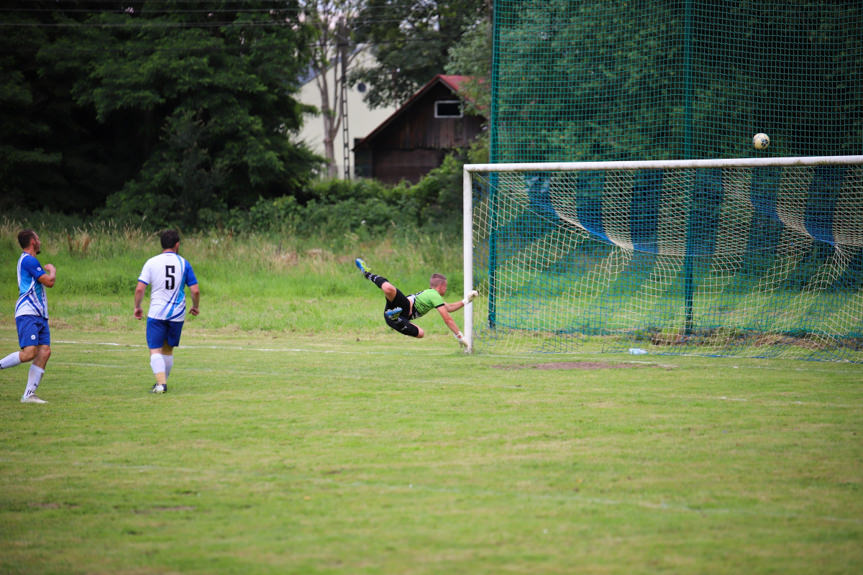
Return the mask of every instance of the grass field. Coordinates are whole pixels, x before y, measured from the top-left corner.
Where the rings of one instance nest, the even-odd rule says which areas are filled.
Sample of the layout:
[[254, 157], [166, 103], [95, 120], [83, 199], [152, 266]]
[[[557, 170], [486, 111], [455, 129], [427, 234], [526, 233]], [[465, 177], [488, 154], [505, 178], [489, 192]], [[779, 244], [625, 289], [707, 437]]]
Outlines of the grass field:
[[[463, 355], [435, 317], [420, 320], [431, 335], [421, 342], [399, 337], [381, 324], [379, 294], [350, 267], [350, 255], [307, 254], [288, 264], [259, 265], [250, 281], [241, 259], [189, 242], [188, 254], [202, 283], [202, 316], [188, 320], [166, 396], [154, 396], [141, 323], [131, 319], [131, 293], [147, 246], [86, 257], [57, 246], [57, 238], [42, 260], [58, 263], [58, 284], [51, 292], [53, 354], [39, 392], [49, 405], [20, 405], [27, 369], [23, 366], [0, 372], [0, 573], [304, 573], [747, 573], [859, 573], [863, 568], [863, 392], [860, 365], [796, 361], [599, 354]], [[9, 288], [15, 250], [2, 252], [0, 346], [3, 356], [17, 347]], [[413, 282], [429, 260], [392, 266]], [[391, 255], [387, 246], [367, 247], [376, 263]], [[277, 261], [283, 252], [260, 250], [260, 260]], [[261, 286], [261, 297], [244, 302], [250, 286]], [[89, 292], [104, 279], [104, 293]]]

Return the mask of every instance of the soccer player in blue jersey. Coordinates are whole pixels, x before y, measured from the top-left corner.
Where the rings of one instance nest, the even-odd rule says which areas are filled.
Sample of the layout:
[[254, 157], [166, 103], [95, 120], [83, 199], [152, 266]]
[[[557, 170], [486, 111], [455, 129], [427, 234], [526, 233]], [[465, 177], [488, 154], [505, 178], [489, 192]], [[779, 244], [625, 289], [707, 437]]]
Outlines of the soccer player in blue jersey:
[[443, 298], [447, 290], [447, 281], [445, 276], [436, 273], [431, 275], [429, 288], [419, 292], [406, 296], [385, 278], [371, 272], [362, 258], [356, 258], [355, 263], [364, 276], [383, 291], [386, 299], [384, 314], [385, 321], [389, 327], [405, 335], [422, 339], [424, 331], [409, 320], [421, 317], [433, 309], [437, 309], [443, 321], [452, 332], [462, 347], [467, 347], [467, 342], [462, 333], [450, 314], [463, 307], [479, 294], [473, 290], [465, 300], [449, 303], [444, 302]]
[[146, 338], [150, 353], [150, 364], [156, 380], [151, 391], [155, 393], [167, 393], [167, 380], [173, 366], [173, 348], [179, 345], [186, 312], [186, 299], [185, 288], [188, 287], [193, 303], [188, 312], [197, 317], [199, 311], [200, 292], [197, 279], [189, 262], [178, 254], [180, 238], [177, 230], [165, 230], [160, 235], [162, 253], [149, 259], [144, 265], [137, 284], [134, 296], [134, 317], [139, 320], [143, 318], [142, 302], [147, 286], [150, 286], [150, 304], [147, 317]]
[[42, 404], [47, 402], [39, 398], [35, 393], [44, 374], [47, 362], [51, 355], [46, 288], [54, 287], [56, 276], [56, 268], [49, 263], [43, 267], [36, 257], [41, 251], [41, 242], [36, 232], [30, 229], [24, 229], [18, 235], [18, 241], [23, 251], [18, 261], [17, 270], [19, 293], [15, 310], [15, 318], [21, 350], [10, 354], [0, 360], [0, 369], [4, 369], [32, 361], [24, 394], [21, 399], [22, 403]]

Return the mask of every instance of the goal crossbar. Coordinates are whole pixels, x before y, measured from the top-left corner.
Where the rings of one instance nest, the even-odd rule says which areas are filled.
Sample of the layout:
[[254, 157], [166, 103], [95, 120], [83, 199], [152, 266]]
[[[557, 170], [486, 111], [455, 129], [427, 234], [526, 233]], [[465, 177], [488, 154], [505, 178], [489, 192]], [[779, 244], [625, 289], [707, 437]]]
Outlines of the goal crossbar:
[[863, 163], [863, 155], [844, 155], [840, 156], [779, 157], [767, 158], [696, 159], [660, 160], [638, 161], [569, 162], [505, 163], [465, 164], [463, 168], [465, 173], [478, 172], [551, 171], [581, 171], [683, 169], [691, 168], [696, 169], [747, 167], [817, 166], [822, 165], [854, 165]]

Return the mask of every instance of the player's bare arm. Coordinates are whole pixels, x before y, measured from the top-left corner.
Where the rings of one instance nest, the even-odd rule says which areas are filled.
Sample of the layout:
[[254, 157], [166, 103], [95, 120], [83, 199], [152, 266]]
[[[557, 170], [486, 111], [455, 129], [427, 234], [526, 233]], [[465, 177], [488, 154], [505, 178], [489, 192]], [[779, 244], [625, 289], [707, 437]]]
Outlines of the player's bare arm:
[[43, 267], [46, 273], [40, 276], [37, 281], [46, 287], [50, 288], [55, 285], [56, 275], [56, 269], [54, 265], [50, 264], [45, 264]]
[[444, 322], [454, 335], [459, 344], [464, 348], [467, 348], [467, 342], [459, 328], [446, 309], [446, 304], [437, 308]]
[[139, 320], [143, 318], [143, 310], [141, 306], [142, 302], [146, 289], [146, 285], [142, 282], [138, 282], [135, 290], [134, 299], [134, 317]]
[[459, 328], [455, 322], [452, 318], [449, 312], [446, 308], [452, 304], [446, 304], [437, 308], [444, 322], [454, 335], [458, 336], [461, 332]]
[[189, 311], [191, 315], [195, 316], [199, 315], [199, 311], [200, 291], [199, 286], [196, 284], [189, 287], [191, 295], [192, 301], [192, 306]]

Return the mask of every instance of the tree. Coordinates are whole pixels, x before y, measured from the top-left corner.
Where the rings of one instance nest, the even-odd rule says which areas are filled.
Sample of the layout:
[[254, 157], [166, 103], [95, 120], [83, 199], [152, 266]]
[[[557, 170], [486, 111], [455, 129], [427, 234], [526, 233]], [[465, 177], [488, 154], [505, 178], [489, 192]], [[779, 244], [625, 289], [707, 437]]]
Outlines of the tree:
[[50, 24], [50, 18], [40, 11], [43, 7], [38, 3], [34, 3], [30, 12], [4, 13], [2, 33], [0, 37], [0, 92], [0, 208], [5, 214], [14, 209], [36, 209], [47, 203], [54, 204], [71, 194], [60, 175], [62, 156], [57, 140], [52, 134], [50, 119], [54, 110], [49, 105], [51, 88], [40, 77], [36, 55], [40, 47], [49, 41], [46, 24]]
[[353, 82], [363, 81], [371, 87], [365, 99], [371, 107], [378, 107], [388, 104], [400, 105], [436, 75], [443, 72], [448, 59], [448, 50], [462, 40], [463, 32], [487, 16], [488, 7], [485, 0], [417, 0], [409, 3], [404, 0], [369, 0], [358, 18], [355, 38], [359, 42], [367, 42], [372, 45], [378, 66], [360, 69], [350, 75]]
[[[99, 190], [105, 178], [112, 183], [107, 215], [150, 218], [156, 225], [179, 224], [195, 227], [225, 207], [250, 206], [259, 198], [292, 193], [306, 183], [318, 161], [308, 149], [291, 141], [307, 110], [294, 97], [310, 56], [311, 28], [300, 22], [297, 2], [248, 1], [240, 3], [164, 0], [157, 2], [129, 2], [122, 11], [103, 2], [77, 3], [74, 9], [49, 11], [50, 26], [34, 28], [53, 32], [37, 51], [38, 75], [46, 91], [62, 103], [64, 114], [48, 117], [47, 131], [60, 138], [77, 139], [90, 164], [97, 164], [78, 185]], [[74, 149], [63, 149], [63, 174], [68, 173]], [[18, 69], [29, 60], [19, 56], [10, 69]], [[31, 119], [41, 111], [30, 108], [26, 113]]]
[[358, 52], [350, 33], [353, 23], [363, 4], [363, 0], [305, 0], [303, 3], [305, 23], [315, 29], [316, 35], [312, 48], [311, 68], [315, 76], [314, 80], [319, 91], [321, 104], [320, 110], [324, 128], [324, 144], [325, 156], [328, 162], [328, 175], [332, 178], [338, 177], [335, 159], [335, 142], [342, 124], [347, 119], [343, 117], [343, 98], [345, 92], [341, 89], [347, 81], [347, 75]]
[[467, 29], [463, 35], [461, 41], [449, 48], [449, 60], [445, 68], [447, 74], [462, 75], [470, 78], [461, 87], [465, 102], [466, 111], [471, 113], [488, 117], [491, 109], [492, 30], [492, 22], [488, 19], [483, 19]]

